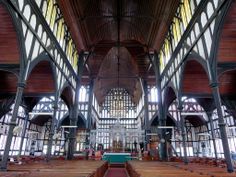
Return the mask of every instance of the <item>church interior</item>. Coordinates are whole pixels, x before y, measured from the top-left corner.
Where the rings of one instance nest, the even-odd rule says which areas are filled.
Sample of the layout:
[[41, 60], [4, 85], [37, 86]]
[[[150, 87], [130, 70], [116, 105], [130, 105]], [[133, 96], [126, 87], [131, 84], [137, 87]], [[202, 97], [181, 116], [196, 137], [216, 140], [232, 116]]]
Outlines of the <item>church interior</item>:
[[184, 177], [231, 177], [236, 176], [236, 9], [236, 0], [0, 0], [0, 176], [7, 177], [95, 177]]

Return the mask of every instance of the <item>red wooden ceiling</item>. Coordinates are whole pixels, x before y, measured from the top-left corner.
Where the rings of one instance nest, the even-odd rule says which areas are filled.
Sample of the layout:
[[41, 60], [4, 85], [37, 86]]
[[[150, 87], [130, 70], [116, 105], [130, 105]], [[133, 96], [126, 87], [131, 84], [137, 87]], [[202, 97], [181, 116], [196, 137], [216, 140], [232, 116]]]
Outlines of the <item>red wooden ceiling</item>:
[[34, 68], [30, 74], [29, 78], [28, 78], [26, 87], [25, 92], [27, 94], [37, 94], [50, 93], [54, 93], [55, 89], [55, 82], [53, 78], [53, 73], [49, 62], [45, 61], [42, 61]]
[[19, 48], [16, 31], [13, 24], [11, 17], [7, 11], [4, 7], [4, 6], [0, 4], [0, 64], [18, 64], [20, 55], [19, 54]]
[[[119, 46], [122, 48], [126, 48], [129, 54], [127, 60], [125, 58], [121, 68], [126, 67], [127, 69], [120, 70], [124, 77], [133, 76], [132, 67], [137, 67], [137, 72], [134, 74], [138, 77], [141, 77], [153, 84], [153, 77], [149, 81], [149, 77], [154, 75], [153, 69], [149, 70], [150, 62], [146, 54], [150, 50], [159, 50], [166, 34], [169, 26], [179, 4], [180, 0], [138, 0], [140, 1], [132, 0], [72, 0], [68, 1], [64, 0], [59, 0], [59, 5], [62, 10], [64, 16], [77, 45], [78, 49], [82, 49], [93, 52], [88, 62], [88, 66], [90, 69], [90, 76], [94, 78], [98, 78], [104, 68], [107, 55], [112, 48]], [[95, 87], [101, 89], [96, 89], [95, 92], [100, 103], [104, 98], [104, 93], [106, 93], [108, 88], [112, 88], [117, 87], [117, 81], [112, 78], [108, 79], [102, 81], [103, 88], [96, 84], [102, 84], [99, 82], [95, 82]], [[137, 89], [141, 92], [141, 87], [138, 88], [134, 84], [138, 82], [136, 78], [132, 79], [121, 79], [121, 85], [129, 91], [131, 95], [136, 95], [135, 101], [138, 99]], [[110, 65], [110, 69], [105, 69], [105, 73], [109, 73], [108, 77], [116, 75], [117, 70], [116, 66]], [[130, 63], [129, 57], [135, 62]]]
[[[212, 92], [210, 86], [209, 87], [210, 82], [205, 71], [201, 65], [197, 62], [193, 60], [187, 62], [183, 76], [183, 93], [186, 94], [199, 94], [197, 95], [206, 94], [212, 94]], [[235, 94], [236, 80], [236, 70], [233, 70], [225, 72], [221, 75], [220, 75], [218, 79], [219, 83], [220, 93], [223, 95], [231, 95]]]
[[73, 94], [72, 90], [69, 86], [65, 88], [61, 94], [61, 97], [64, 101], [68, 107], [72, 105], [73, 103]]
[[[101, 101], [109, 88], [117, 87], [117, 78], [113, 79], [117, 74], [117, 61], [110, 61], [112, 50], [118, 46], [118, 42], [122, 51], [120, 55], [121, 62], [120, 76], [124, 75], [124, 79], [120, 78], [119, 83], [121, 87], [125, 88], [137, 99], [141, 89], [139, 85], [136, 77], [143, 77], [150, 83], [155, 82], [153, 70], [148, 70], [150, 63], [146, 55], [149, 50], [159, 49], [175, 11], [179, 2], [174, 0], [162, 0], [158, 1], [152, 0], [142, 0], [138, 1], [132, 0], [122, 0], [122, 4], [120, 20], [120, 41], [118, 41], [117, 12], [116, 0], [73, 0], [69, 1], [63, 0], [59, 0], [60, 6], [77, 45], [78, 49], [83, 49], [92, 51], [88, 64], [91, 73], [87, 73], [87, 77], [91, 76], [96, 78], [95, 91]], [[10, 16], [4, 7], [0, 4], [0, 64], [15, 64], [19, 63], [19, 46], [15, 29]], [[220, 39], [220, 43], [218, 53], [218, 62], [235, 62], [236, 58], [236, 1], [233, 1], [225, 21]], [[211, 91], [206, 73], [200, 64], [195, 61], [189, 61], [185, 69], [183, 83], [183, 90], [184, 94], [192, 93], [203, 94], [211, 94]], [[51, 68], [48, 62], [40, 62], [30, 75], [25, 93], [33, 94], [38, 93], [53, 93], [55, 90], [53, 77]], [[11, 73], [0, 71], [1, 78], [0, 83], [0, 93], [16, 93], [17, 77]], [[235, 71], [230, 71], [225, 73], [219, 78], [220, 86], [220, 92], [223, 94], [234, 94], [234, 90], [236, 83]], [[99, 76], [112, 78], [99, 80]]]
[[219, 78], [220, 89], [220, 93], [223, 94], [231, 95], [235, 94], [236, 82], [236, 70], [231, 70], [233, 71], [228, 71], [222, 74]]
[[[235, 63], [236, 61], [236, 11], [236, 1], [232, 1], [232, 3], [226, 16], [221, 34], [219, 43], [218, 56], [217, 55], [218, 62], [223, 63]], [[220, 89], [221, 94], [228, 94], [230, 95], [235, 94], [236, 79], [236, 72], [234, 69], [233, 71], [229, 71], [224, 73], [219, 77]]]
[[236, 1], [233, 1], [232, 5], [231, 5], [225, 20], [221, 34], [219, 46], [218, 55], [218, 61], [221, 62], [235, 62], [236, 60], [236, 20]]
[[[127, 49], [127, 48], [123, 47], [117, 48], [119, 47], [112, 47], [105, 57], [103, 61], [99, 70], [97, 78], [95, 82], [95, 87], [94, 91], [95, 91], [97, 97], [102, 97], [103, 99], [106, 94], [107, 94], [109, 90], [115, 87], [122, 87], [126, 89], [133, 96], [134, 100], [137, 104], [138, 100], [135, 100], [135, 98], [133, 94], [139, 92], [137, 91], [141, 90], [140, 82], [138, 78], [138, 68], [137, 64]], [[135, 95], [139, 97], [141, 93], [140, 92], [139, 95]], [[99, 91], [103, 89], [103, 92]], [[103, 100], [98, 100], [101, 101]]]
[[205, 119], [203, 117], [199, 116], [192, 115], [190, 116], [186, 116], [185, 119], [189, 121], [194, 127], [198, 127], [204, 125], [208, 124], [207, 123]]
[[1, 94], [8, 93], [15, 93], [16, 91], [17, 84], [18, 80], [16, 75], [10, 72], [2, 71], [0, 69], [0, 77], [1, 75], [0, 84], [0, 92]]
[[[19, 64], [20, 59], [19, 46], [17, 35], [12, 19], [8, 12], [3, 5], [0, 5], [0, 64], [7, 64], [11, 69], [11, 64]], [[25, 94], [35, 94], [33, 95], [48, 93], [54, 93], [55, 89], [53, 84], [55, 83], [53, 79], [52, 70], [48, 62], [40, 62], [33, 70], [28, 80], [27, 81], [27, 85], [25, 90]], [[16, 76], [10, 72], [0, 71], [0, 77], [1, 75], [0, 84], [0, 93], [2, 94], [6, 93], [10, 94], [16, 92], [17, 84], [18, 80]]]
[[176, 95], [174, 91], [171, 87], [168, 87], [166, 90], [165, 94], [165, 98], [167, 98], [163, 101], [165, 101], [166, 108], [168, 109], [169, 107], [176, 98]]
[[40, 100], [42, 97], [38, 96], [40, 97], [24, 97], [23, 102], [23, 104], [27, 106], [28, 111], [31, 112], [35, 106]]
[[183, 93], [186, 94], [211, 94], [211, 90], [209, 86], [209, 81], [207, 75], [207, 74], [201, 65], [202, 64], [200, 64], [194, 60], [189, 60], [191, 61], [188, 61], [185, 67], [184, 73], [183, 76], [183, 80], [182, 84], [183, 88]]
[[31, 118], [30, 122], [37, 125], [42, 126], [47, 122], [50, 120], [48, 119], [52, 119], [52, 116], [50, 115], [39, 115], [35, 116], [32, 120]]

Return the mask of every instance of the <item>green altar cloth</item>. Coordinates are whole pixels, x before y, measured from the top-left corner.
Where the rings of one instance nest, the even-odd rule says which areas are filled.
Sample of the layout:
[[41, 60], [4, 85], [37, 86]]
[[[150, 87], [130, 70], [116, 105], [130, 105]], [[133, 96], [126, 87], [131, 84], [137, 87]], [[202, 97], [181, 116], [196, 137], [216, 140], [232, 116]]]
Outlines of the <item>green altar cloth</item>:
[[102, 160], [108, 161], [110, 163], [114, 163], [112, 164], [117, 163], [124, 163], [129, 160], [131, 160], [131, 154], [129, 153], [104, 153], [102, 157]]

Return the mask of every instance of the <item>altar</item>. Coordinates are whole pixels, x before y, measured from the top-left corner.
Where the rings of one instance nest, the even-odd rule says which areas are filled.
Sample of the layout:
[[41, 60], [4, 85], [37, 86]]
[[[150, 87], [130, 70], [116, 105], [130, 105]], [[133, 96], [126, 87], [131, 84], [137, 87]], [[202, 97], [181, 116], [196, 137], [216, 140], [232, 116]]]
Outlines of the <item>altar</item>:
[[129, 153], [107, 153], [105, 152], [102, 157], [102, 160], [109, 161], [107, 162], [111, 164], [112, 162], [113, 164], [120, 163], [124, 163], [129, 160], [131, 160], [131, 154]]
[[137, 147], [136, 147], [140, 142], [144, 142], [145, 140], [145, 131], [140, 129], [127, 129], [125, 126], [124, 127], [118, 119], [112, 127], [111, 125], [109, 129], [101, 129], [91, 130], [89, 139], [90, 143], [89, 143], [92, 147], [96, 148], [101, 143], [106, 151], [107, 152], [119, 153], [128, 152], [132, 152], [135, 148], [135, 152]]

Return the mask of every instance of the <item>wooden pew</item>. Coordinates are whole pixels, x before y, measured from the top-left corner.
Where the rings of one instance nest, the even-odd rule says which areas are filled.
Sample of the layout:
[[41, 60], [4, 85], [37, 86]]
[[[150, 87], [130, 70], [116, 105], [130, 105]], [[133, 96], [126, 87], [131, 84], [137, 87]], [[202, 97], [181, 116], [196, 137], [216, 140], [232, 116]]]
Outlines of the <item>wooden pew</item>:
[[69, 176], [74, 177], [103, 177], [108, 167], [108, 166], [107, 162], [99, 161], [78, 161], [74, 160], [70, 161], [62, 160], [53, 160], [49, 162], [42, 161], [28, 164], [16, 165], [10, 165], [8, 171], [3, 173], [0, 173], [0, 176], [9, 177], [16, 177], [20, 176], [25, 177], [65, 177]]
[[225, 169], [208, 165], [203, 165], [195, 163], [191, 163], [188, 165], [178, 162], [145, 162], [131, 161], [133, 162], [128, 162], [126, 165], [127, 172], [129, 173], [130, 177], [171, 177], [178, 176], [185, 177], [183, 176], [190, 177], [198, 177], [196, 176], [205, 177], [218, 177], [222, 176], [223, 177], [227, 177], [236, 176], [236, 173], [227, 173]]

